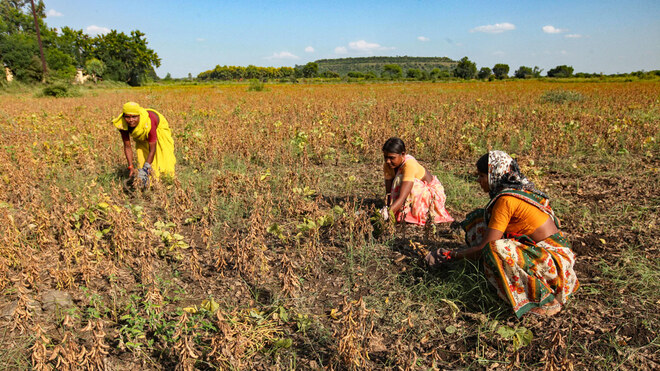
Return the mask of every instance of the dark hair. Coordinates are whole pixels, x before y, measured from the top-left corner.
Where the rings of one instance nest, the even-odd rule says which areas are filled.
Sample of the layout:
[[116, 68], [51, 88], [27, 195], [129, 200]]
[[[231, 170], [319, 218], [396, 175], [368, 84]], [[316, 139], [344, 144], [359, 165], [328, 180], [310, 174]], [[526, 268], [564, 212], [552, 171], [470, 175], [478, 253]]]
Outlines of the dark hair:
[[476, 163], [477, 170], [482, 173], [487, 174], [488, 174], [488, 163], [489, 153], [485, 153], [487, 154], [482, 155]]
[[386, 152], [391, 153], [401, 154], [406, 151], [404, 142], [399, 138], [397, 137], [390, 137], [384, 144], [382, 148], [382, 151]]

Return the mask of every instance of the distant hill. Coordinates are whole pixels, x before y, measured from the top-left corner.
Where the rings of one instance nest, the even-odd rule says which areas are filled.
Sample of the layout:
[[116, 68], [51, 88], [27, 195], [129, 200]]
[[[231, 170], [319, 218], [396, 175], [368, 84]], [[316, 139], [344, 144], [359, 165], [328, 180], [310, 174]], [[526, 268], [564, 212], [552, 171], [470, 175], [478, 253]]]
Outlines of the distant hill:
[[375, 57], [342, 58], [334, 59], [321, 59], [314, 62], [318, 64], [320, 73], [327, 71], [332, 71], [344, 76], [353, 71], [362, 73], [373, 72], [379, 75], [383, 70], [383, 66], [389, 64], [396, 64], [400, 66], [405, 74], [408, 69], [418, 69], [429, 72], [435, 68], [443, 70], [448, 70], [452, 69], [456, 66], [457, 62], [447, 57], [411, 57], [407, 56], [397, 57]]

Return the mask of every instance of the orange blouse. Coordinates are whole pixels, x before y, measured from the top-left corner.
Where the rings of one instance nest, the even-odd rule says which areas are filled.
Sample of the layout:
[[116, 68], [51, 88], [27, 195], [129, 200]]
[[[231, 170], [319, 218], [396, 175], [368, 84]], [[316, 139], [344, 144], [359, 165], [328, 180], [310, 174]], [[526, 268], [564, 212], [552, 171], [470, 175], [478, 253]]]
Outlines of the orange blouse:
[[[414, 158], [408, 158], [401, 166], [400, 172], [403, 174], [403, 181], [414, 181], [414, 179], [422, 179], [425, 175], [426, 171], [424, 167], [419, 164]], [[385, 180], [390, 180], [394, 179], [395, 175], [395, 171], [385, 163], [383, 168]]]
[[545, 222], [550, 216], [527, 202], [518, 198], [510, 196], [501, 196], [495, 203], [492, 209], [491, 216], [487, 227], [503, 232], [528, 235], [532, 233]]

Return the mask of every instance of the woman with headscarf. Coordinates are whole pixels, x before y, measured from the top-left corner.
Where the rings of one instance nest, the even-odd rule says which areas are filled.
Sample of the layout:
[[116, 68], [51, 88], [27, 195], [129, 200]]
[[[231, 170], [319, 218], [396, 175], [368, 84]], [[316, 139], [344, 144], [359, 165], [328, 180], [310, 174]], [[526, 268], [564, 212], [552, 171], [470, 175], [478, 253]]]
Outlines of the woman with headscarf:
[[[142, 108], [138, 103], [128, 102], [123, 105], [122, 114], [113, 120], [113, 124], [120, 132], [124, 145], [124, 152], [128, 163], [129, 177], [137, 176], [138, 180], [145, 186], [149, 183], [150, 176], [157, 178], [162, 174], [169, 176], [174, 176], [176, 159], [174, 153], [174, 144], [168, 123], [164, 116], [155, 110]], [[138, 171], [133, 168], [133, 153], [130, 142], [130, 137], [136, 142], [136, 148]]]
[[517, 162], [503, 151], [490, 151], [479, 159], [476, 164], [479, 175], [477, 181], [485, 192], [489, 192], [490, 200], [485, 209], [473, 210], [461, 224], [466, 233], [467, 248], [453, 251], [439, 249], [427, 255], [426, 260], [431, 265], [464, 258], [483, 258], [484, 272], [500, 297], [511, 304], [515, 313], [519, 317], [529, 312], [539, 315], [555, 315], [579, 286], [573, 267], [575, 258], [568, 242], [559, 228], [561, 224], [549, 204], [549, 198], [521, 173]]

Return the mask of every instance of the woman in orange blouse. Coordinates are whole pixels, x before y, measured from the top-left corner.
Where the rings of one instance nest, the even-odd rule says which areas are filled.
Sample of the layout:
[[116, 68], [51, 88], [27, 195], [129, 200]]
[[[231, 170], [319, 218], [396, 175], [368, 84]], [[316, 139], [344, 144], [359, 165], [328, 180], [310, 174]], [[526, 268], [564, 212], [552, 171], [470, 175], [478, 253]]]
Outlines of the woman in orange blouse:
[[383, 166], [387, 204], [381, 211], [382, 216], [387, 220], [392, 212], [398, 222], [406, 222], [425, 226], [429, 214], [433, 219], [433, 223], [450, 222], [454, 220], [444, 207], [446, 198], [442, 184], [429, 172], [412, 157], [406, 153], [405, 144], [400, 138], [392, 137], [387, 140], [383, 146], [384, 165]]
[[540, 315], [553, 315], [559, 312], [562, 306], [579, 286], [573, 267], [575, 258], [565, 237], [559, 230], [560, 224], [549, 204], [548, 196], [537, 189], [521, 172], [516, 161], [503, 151], [492, 151], [480, 158], [476, 165], [479, 174], [477, 181], [484, 192], [488, 192], [491, 198], [485, 209], [479, 209], [469, 214], [465, 221], [461, 223], [466, 232], [467, 248], [455, 251], [440, 249], [427, 255], [426, 260], [431, 266], [454, 259], [471, 258], [483, 258], [484, 272], [501, 297], [512, 305], [515, 313], [518, 317], [530, 312]]

